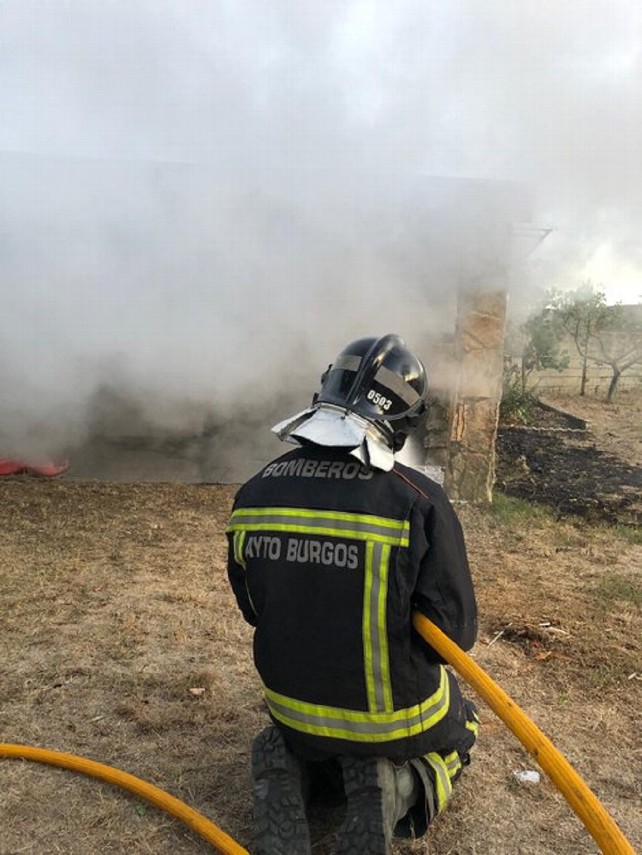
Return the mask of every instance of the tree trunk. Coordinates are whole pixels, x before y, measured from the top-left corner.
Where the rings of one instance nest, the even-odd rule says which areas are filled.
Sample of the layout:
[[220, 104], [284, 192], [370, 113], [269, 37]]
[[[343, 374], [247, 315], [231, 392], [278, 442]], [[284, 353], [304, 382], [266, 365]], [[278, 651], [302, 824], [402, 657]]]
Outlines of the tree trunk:
[[612, 403], [616, 393], [618, 385], [621, 375], [621, 371], [614, 368], [612, 376], [606, 398], [606, 403]]
[[588, 355], [589, 337], [588, 328], [587, 328], [582, 355], [582, 367], [580, 391], [580, 396], [585, 396], [588, 376]]

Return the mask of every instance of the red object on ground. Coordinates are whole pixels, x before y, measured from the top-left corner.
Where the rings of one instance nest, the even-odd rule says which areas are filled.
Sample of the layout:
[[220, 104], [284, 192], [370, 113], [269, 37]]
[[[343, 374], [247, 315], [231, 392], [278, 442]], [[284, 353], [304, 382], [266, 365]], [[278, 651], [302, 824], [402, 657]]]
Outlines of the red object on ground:
[[9, 476], [23, 473], [25, 470], [25, 463], [4, 458], [0, 458], [0, 476]]
[[9, 476], [23, 474], [27, 474], [39, 477], [55, 477], [62, 474], [68, 470], [69, 466], [69, 461], [65, 460], [56, 462], [50, 461], [44, 461], [40, 464], [26, 463], [22, 461], [17, 461], [6, 458], [0, 458], [0, 476]]
[[54, 462], [48, 461], [38, 465], [28, 464], [26, 467], [26, 473], [40, 477], [55, 477], [67, 471], [69, 467], [69, 461], [64, 461]]

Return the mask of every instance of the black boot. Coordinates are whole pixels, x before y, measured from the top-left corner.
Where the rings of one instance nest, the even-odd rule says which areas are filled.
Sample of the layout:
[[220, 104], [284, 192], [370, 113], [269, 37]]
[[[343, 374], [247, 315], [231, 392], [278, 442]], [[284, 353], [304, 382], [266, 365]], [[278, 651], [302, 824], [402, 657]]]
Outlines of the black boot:
[[254, 846], [252, 850], [253, 855], [311, 855], [310, 839], [302, 787], [302, 767], [300, 761], [288, 750], [280, 730], [275, 726], [269, 726], [254, 739], [252, 750], [252, 770], [254, 797], [253, 828]]
[[409, 763], [397, 768], [391, 761], [384, 758], [369, 758], [343, 757], [342, 761], [344, 784], [347, 801], [345, 820], [339, 832], [337, 855], [387, 855], [391, 850], [391, 842], [397, 822], [404, 817], [419, 797], [420, 788]]

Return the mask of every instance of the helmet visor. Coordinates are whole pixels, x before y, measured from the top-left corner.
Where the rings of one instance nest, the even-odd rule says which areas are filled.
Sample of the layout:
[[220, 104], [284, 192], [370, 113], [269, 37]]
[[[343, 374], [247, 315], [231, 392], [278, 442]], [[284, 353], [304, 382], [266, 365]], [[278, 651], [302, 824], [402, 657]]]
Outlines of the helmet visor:
[[362, 360], [360, 356], [352, 355], [340, 355], [331, 367], [317, 401], [329, 403], [351, 410], [370, 420], [382, 421], [391, 421], [413, 414], [422, 407], [425, 382], [423, 367], [418, 361], [416, 367], [409, 363], [404, 366], [403, 377], [384, 365], [379, 366], [373, 378], [356, 389], [353, 389]]

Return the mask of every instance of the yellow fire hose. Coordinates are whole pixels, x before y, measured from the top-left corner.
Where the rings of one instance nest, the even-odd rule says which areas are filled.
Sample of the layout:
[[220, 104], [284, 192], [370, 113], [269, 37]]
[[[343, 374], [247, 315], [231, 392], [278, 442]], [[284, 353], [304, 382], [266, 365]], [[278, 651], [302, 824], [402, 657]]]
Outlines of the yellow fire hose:
[[584, 824], [604, 855], [635, 855], [634, 849], [597, 798], [570, 764], [551, 742], [516, 704], [489, 676], [473, 659], [464, 652], [428, 619], [416, 612], [413, 617], [414, 626], [426, 641], [448, 662], [456, 669], [507, 726], [548, 775], [574, 811]]
[[73, 770], [118, 786], [129, 791], [171, 814], [182, 821], [194, 831], [213, 845], [216, 851], [225, 855], [249, 855], [247, 851], [226, 834], [211, 821], [179, 800], [159, 788], [132, 775], [106, 765], [75, 755], [23, 745], [9, 744], [0, 744], [0, 756], [34, 761]]
[[[592, 836], [604, 855], [636, 855], [634, 849], [596, 797], [565, 758], [507, 694], [490, 678], [488, 674], [429, 620], [419, 613], [413, 615], [414, 626], [426, 641], [448, 662], [453, 666], [508, 727], [548, 775]], [[112, 767], [70, 754], [23, 745], [0, 744], [0, 757], [9, 757], [35, 761], [76, 771], [119, 786], [146, 800], [176, 817], [209, 842], [223, 855], [249, 855], [249, 853], [208, 819], [179, 800], [153, 785]]]

